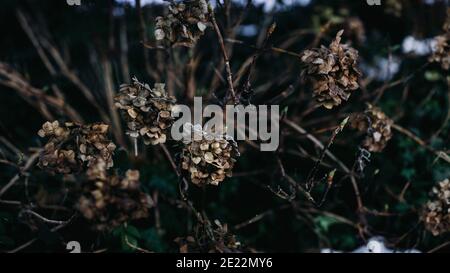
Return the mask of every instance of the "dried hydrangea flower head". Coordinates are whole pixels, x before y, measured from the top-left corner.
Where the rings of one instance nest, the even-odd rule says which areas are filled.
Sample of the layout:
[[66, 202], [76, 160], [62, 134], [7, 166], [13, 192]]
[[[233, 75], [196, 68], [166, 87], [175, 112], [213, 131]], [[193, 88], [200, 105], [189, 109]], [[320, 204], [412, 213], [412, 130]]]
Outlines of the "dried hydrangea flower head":
[[450, 232], [450, 179], [446, 179], [440, 182], [439, 182], [437, 186], [433, 187], [431, 194], [433, 198], [427, 202], [425, 206], [423, 211], [422, 218], [425, 224], [425, 228], [429, 231], [435, 236], [448, 232]]
[[232, 137], [222, 134], [218, 134], [203, 131], [200, 125], [194, 126], [190, 124], [185, 124], [184, 128], [184, 132], [190, 136], [184, 138], [185, 146], [182, 152], [182, 158], [181, 167], [190, 174], [190, 178], [193, 183], [200, 186], [209, 184], [213, 185], [217, 185], [227, 177], [231, 176], [233, 167], [236, 159], [239, 155], [237, 144]]
[[352, 91], [359, 87], [358, 81], [360, 73], [357, 67], [358, 55], [358, 51], [345, 44], [340, 44], [343, 29], [337, 33], [336, 37], [328, 47], [322, 46], [316, 49], [306, 50], [302, 53], [301, 61], [306, 65], [301, 75], [312, 84], [313, 91], [313, 95], [320, 104], [329, 109], [339, 105], [350, 97]]
[[433, 50], [432, 54], [429, 58], [429, 61], [439, 63], [440, 63], [443, 70], [449, 70], [450, 66], [450, 8], [448, 8], [447, 13], [447, 18], [445, 23], [443, 27], [444, 33], [441, 35], [435, 37], [434, 40], [435, 44], [433, 46]]
[[81, 171], [84, 165], [90, 166], [94, 162], [99, 159], [103, 160], [108, 168], [113, 166], [112, 156], [116, 146], [108, 137], [108, 131], [109, 125], [98, 123], [83, 125], [67, 122], [62, 125], [57, 121], [53, 122], [46, 122], [38, 132], [39, 137], [49, 138], [40, 156], [38, 166], [52, 173], [58, 173], [67, 174]]
[[128, 129], [127, 134], [134, 138], [142, 137], [146, 145], [150, 144], [155, 145], [166, 142], [168, 130], [173, 123], [172, 111], [175, 105], [176, 99], [166, 94], [165, 85], [157, 82], [152, 89], [148, 84], [141, 83], [135, 78], [133, 78], [133, 84], [121, 84], [120, 91], [115, 97], [115, 104], [122, 112], [127, 122]]
[[385, 147], [392, 136], [391, 125], [392, 127], [393, 121], [389, 117], [378, 108], [373, 106], [369, 104], [367, 108], [363, 113], [359, 113], [352, 116], [351, 121], [351, 126], [359, 130], [359, 131], [366, 132], [366, 137], [363, 142], [363, 147], [372, 152], [381, 152]]
[[127, 221], [144, 218], [148, 216], [148, 201], [147, 197], [139, 188], [139, 171], [135, 170], [128, 170], [123, 177], [108, 174], [106, 164], [103, 160], [99, 160], [88, 169], [86, 173], [87, 177], [83, 183], [81, 196], [77, 202], [76, 207], [87, 220], [92, 223], [92, 228], [99, 231], [108, 230], [121, 225]]
[[157, 17], [156, 19], [155, 36], [156, 40], [165, 40], [169, 42], [171, 46], [181, 45], [183, 46], [192, 47], [196, 42], [204, 33], [205, 29], [210, 25], [209, 20], [210, 19], [207, 1], [205, 0], [184, 0], [179, 2], [172, 1], [169, 6], [169, 14], [163, 17]]
[[228, 229], [227, 223], [222, 225], [217, 219], [214, 226], [211, 226], [212, 236], [208, 236], [211, 232], [206, 229], [205, 225], [198, 224], [195, 228], [195, 232], [194, 236], [180, 237], [176, 238], [175, 241], [179, 246], [180, 253], [232, 253], [251, 252], [251, 249], [244, 247]]

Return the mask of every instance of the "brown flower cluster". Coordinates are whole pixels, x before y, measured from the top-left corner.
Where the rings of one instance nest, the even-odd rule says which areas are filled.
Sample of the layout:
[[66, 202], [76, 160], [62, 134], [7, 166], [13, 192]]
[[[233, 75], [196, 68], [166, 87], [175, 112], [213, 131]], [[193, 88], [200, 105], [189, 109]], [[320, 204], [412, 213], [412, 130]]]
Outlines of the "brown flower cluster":
[[219, 221], [215, 220], [215, 228], [208, 229], [207, 231], [205, 225], [197, 225], [195, 228], [195, 236], [179, 237], [174, 240], [179, 246], [180, 253], [230, 253], [253, 252], [255, 251], [245, 247], [235, 238], [237, 237], [229, 232], [227, 224], [222, 225]]
[[169, 14], [163, 17], [156, 17], [156, 23], [155, 36], [156, 40], [165, 40], [169, 42], [171, 46], [181, 45], [183, 46], [192, 47], [196, 42], [204, 33], [205, 29], [209, 26], [209, 14], [208, 5], [206, 0], [186, 0], [179, 2], [172, 2], [169, 6]]
[[173, 123], [172, 110], [175, 105], [176, 100], [165, 92], [165, 85], [157, 82], [152, 90], [148, 84], [141, 83], [135, 78], [133, 78], [133, 84], [121, 84], [120, 91], [115, 98], [115, 106], [122, 110], [124, 116], [127, 123], [128, 129], [127, 134], [135, 138], [142, 137], [146, 145], [150, 144], [155, 145], [161, 143], [165, 143], [167, 138], [167, 131]]
[[434, 38], [435, 43], [432, 54], [429, 58], [429, 61], [432, 62], [440, 63], [441, 67], [445, 70], [449, 70], [450, 66], [450, 7], [447, 11], [447, 19], [443, 27], [444, 33]]
[[89, 168], [86, 173], [87, 177], [86, 181], [83, 183], [81, 196], [77, 202], [76, 207], [86, 219], [92, 223], [93, 229], [100, 231], [109, 230], [131, 220], [139, 219], [147, 217], [148, 213], [148, 201], [147, 197], [139, 188], [139, 171], [135, 170], [127, 170], [125, 177], [121, 177], [115, 174], [113, 175], [108, 174], [106, 164], [103, 160], [99, 160]]
[[357, 17], [350, 17], [345, 22], [345, 32], [349, 34], [346, 36], [356, 41], [357, 43], [362, 44], [364, 43], [366, 39], [366, 35], [364, 25], [361, 19]]
[[200, 186], [209, 184], [213, 185], [217, 185], [224, 180], [226, 176], [230, 177], [236, 159], [239, 155], [237, 144], [234, 139], [224, 134], [215, 134], [202, 131], [201, 126], [191, 126], [192, 137], [190, 142], [186, 144], [182, 152], [182, 161], [181, 165], [182, 169], [187, 171], [190, 175], [191, 181], [195, 184]]
[[363, 147], [372, 152], [381, 152], [385, 147], [392, 136], [391, 125], [392, 127], [393, 121], [389, 117], [378, 108], [373, 106], [369, 104], [367, 108], [363, 113], [359, 113], [352, 116], [351, 122], [351, 126], [359, 130], [359, 131], [366, 132], [366, 137], [363, 142]]
[[404, 6], [403, 4], [403, 0], [386, 0], [386, 2], [382, 4], [385, 8], [385, 12], [392, 15], [397, 17], [401, 17], [402, 15], [403, 10]]
[[360, 73], [357, 67], [358, 55], [358, 51], [345, 44], [340, 44], [343, 30], [337, 33], [336, 37], [328, 47], [322, 46], [316, 49], [306, 50], [302, 53], [301, 61], [305, 64], [305, 68], [302, 72], [302, 76], [312, 84], [313, 91], [313, 95], [320, 104], [329, 109], [339, 105], [350, 97], [352, 91], [359, 87], [358, 81]]
[[43, 169], [52, 173], [58, 173], [67, 174], [81, 171], [86, 162], [88, 167], [94, 162], [101, 159], [105, 162], [107, 169], [113, 166], [112, 155], [117, 145], [110, 141], [107, 134], [109, 126], [105, 124], [99, 123], [84, 125], [68, 122], [62, 125], [57, 121], [53, 122], [46, 122], [38, 132], [39, 137], [49, 138], [40, 156], [38, 165]]
[[422, 219], [424, 221], [426, 229], [428, 230], [435, 236], [445, 233], [450, 231], [450, 179], [446, 179], [440, 182], [439, 182], [437, 186], [433, 188], [431, 193], [432, 197], [432, 200], [428, 201], [425, 207], [423, 212]]

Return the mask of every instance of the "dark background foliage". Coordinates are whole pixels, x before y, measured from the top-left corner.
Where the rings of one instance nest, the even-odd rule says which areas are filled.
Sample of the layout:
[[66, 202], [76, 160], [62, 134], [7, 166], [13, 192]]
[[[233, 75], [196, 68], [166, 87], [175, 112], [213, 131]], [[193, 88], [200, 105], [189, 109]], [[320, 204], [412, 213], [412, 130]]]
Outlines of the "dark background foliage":
[[[317, 251], [324, 246], [351, 251], [373, 235], [385, 236], [391, 247], [414, 247], [426, 252], [449, 241], [448, 235], [433, 237], [419, 220], [421, 209], [435, 183], [450, 176], [449, 163], [439, 158], [433, 151], [448, 151], [450, 129], [448, 125], [449, 101], [448, 73], [435, 64], [428, 64], [427, 57], [402, 52], [402, 43], [408, 35], [424, 40], [439, 34], [446, 15], [446, 1], [397, 1], [404, 5], [396, 16], [382, 0], [382, 6], [368, 6], [365, 1], [331, 1], [313, 0], [307, 5], [282, 6], [274, 11], [265, 11], [261, 5], [250, 6], [241, 24], [257, 29], [256, 35], [248, 35], [239, 27], [232, 33], [225, 32], [226, 39], [234, 33], [243, 44], [229, 43], [232, 69], [235, 74], [256, 50], [248, 45], [260, 44], [270, 23], [277, 22], [276, 30], [269, 41], [269, 46], [280, 47], [294, 53], [299, 53], [312, 45], [328, 44], [351, 18], [359, 18], [363, 23], [366, 41], [359, 41], [346, 30], [343, 40], [359, 50], [363, 72], [361, 88], [353, 93], [348, 103], [332, 110], [319, 109], [309, 112], [315, 105], [309, 89], [300, 79], [301, 64], [298, 57], [267, 50], [258, 58], [252, 83], [254, 93], [253, 104], [264, 104], [275, 100], [289, 119], [300, 125], [324, 143], [330, 138], [332, 129], [348, 114], [364, 110], [366, 102], [375, 103], [398, 124], [425, 142], [421, 146], [414, 139], [396, 131], [383, 153], [373, 154], [364, 176], [357, 181], [365, 208], [364, 216], [358, 213], [353, 188], [347, 175], [337, 167], [335, 162], [325, 159], [326, 166], [319, 167], [319, 176], [338, 168], [334, 183], [321, 207], [314, 207], [299, 192], [292, 202], [278, 197], [267, 187], [288, 189], [287, 182], [282, 179], [279, 161], [283, 162], [283, 170], [297, 181], [305, 181], [320, 151], [303, 135], [282, 125], [282, 142], [277, 153], [262, 153], [245, 143], [240, 143], [241, 153], [233, 176], [217, 187], [197, 188], [191, 185], [189, 193], [194, 205], [211, 219], [226, 223], [242, 243], [260, 251], [277, 252], [294, 252]], [[112, 83], [114, 91], [132, 75], [151, 85], [155, 82], [165, 82], [181, 104], [189, 103], [194, 93], [206, 97], [213, 91], [220, 98], [228, 86], [216, 78], [214, 68], [219, 68], [221, 57], [215, 33], [209, 28], [194, 49], [176, 48], [168, 52], [150, 47], [154, 45], [154, 19], [166, 11], [162, 5], [147, 5], [143, 7], [144, 36], [148, 48], [144, 48], [138, 13], [134, 5], [113, 1], [82, 1], [81, 7], [69, 6], [63, 1], [21, 1], [5, 0], [0, 5], [0, 62], [9, 64], [44, 94], [53, 94], [53, 85], [58, 86], [65, 96], [64, 101], [75, 109], [86, 122], [100, 121], [99, 108], [109, 115], [113, 111], [108, 103], [108, 80]], [[14, 249], [33, 239], [38, 239], [22, 251], [65, 251], [65, 242], [74, 240], [80, 241], [83, 251], [134, 251], [124, 241], [125, 237], [143, 249], [159, 252], [174, 252], [179, 250], [174, 238], [189, 235], [196, 224], [195, 217], [179, 203], [178, 179], [159, 147], [140, 147], [139, 157], [133, 157], [127, 138], [121, 143], [122, 131], [113, 125], [115, 142], [120, 146], [115, 155], [115, 165], [122, 172], [129, 168], [140, 169], [142, 188], [156, 203], [147, 219], [130, 223], [109, 233], [97, 233], [89, 230], [89, 224], [79, 217], [60, 230], [52, 231], [53, 226], [21, 213], [25, 207], [31, 207], [49, 219], [65, 220], [72, 216], [71, 195], [66, 193], [71, 186], [59, 176], [50, 176], [35, 167], [20, 177], [19, 182], [0, 198], [20, 202], [20, 205], [0, 202], [0, 249], [6, 251]], [[13, 88], [1, 84], [0, 89], [0, 158], [18, 165], [2, 164], [0, 168], [0, 188], [19, 172], [33, 149], [44, 145], [36, 133], [47, 119], [36, 106], [39, 96], [28, 98]], [[47, 38], [55, 46], [70, 69], [91, 91], [98, 105], [90, 103], [75, 84], [58, 68], [54, 74], [49, 72], [18, 19], [19, 11], [27, 17], [36, 33]], [[346, 166], [352, 166], [356, 159], [361, 139], [352, 129], [344, 129], [330, 149]], [[216, 12], [220, 26], [225, 29], [238, 19], [245, 6], [233, 3], [229, 14], [219, 7]], [[380, 71], [370, 72], [380, 58], [398, 62], [399, 69], [388, 79], [377, 79]], [[50, 108], [51, 116], [60, 120], [69, 120], [61, 110]], [[311, 194], [320, 201], [326, 185], [319, 184]], [[175, 156], [179, 150], [177, 144], [170, 141], [166, 144]], [[260, 214], [254, 223], [239, 225]], [[50, 58], [51, 66], [60, 67]], [[124, 55], [129, 68], [124, 69]], [[280, 94], [289, 94], [279, 101]], [[123, 39], [128, 47], [125, 53]]]

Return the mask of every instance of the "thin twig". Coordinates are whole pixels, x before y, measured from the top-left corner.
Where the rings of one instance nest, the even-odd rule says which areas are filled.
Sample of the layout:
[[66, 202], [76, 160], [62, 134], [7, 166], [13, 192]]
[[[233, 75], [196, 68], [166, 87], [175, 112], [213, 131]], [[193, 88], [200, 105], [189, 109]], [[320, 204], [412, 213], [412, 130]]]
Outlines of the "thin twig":
[[[358, 212], [362, 213], [364, 207], [362, 201], [361, 195], [358, 187], [357, 182], [351, 170], [341, 161], [333, 154], [329, 150], [325, 150], [325, 154], [339, 166], [343, 171], [349, 175], [352, 184], [356, 199]], [[287, 119], [283, 119], [282, 122], [301, 134], [305, 135], [308, 139], [321, 149], [324, 149], [325, 146], [316, 138], [310, 134], [304, 129], [293, 122]]]
[[[184, 184], [186, 186], [188, 185], [188, 181], [183, 177], [178, 169], [172, 156], [169, 151], [165, 145], [166, 144], [160, 144], [160, 146], [174, 171]], [[205, 221], [202, 217], [201, 215], [193, 205], [191, 201], [187, 198], [185, 191], [187, 190], [185, 186], [183, 189], [180, 185], [180, 192], [182, 199], [185, 204], [194, 214], [199, 222], [204, 223]]]
[[241, 223], [234, 226], [233, 229], [234, 230], [238, 230], [256, 222], [259, 221], [265, 217], [272, 214], [276, 211], [283, 210], [291, 207], [291, 205], [289, 204], [285, 204], [281, 206], [278, 206], [280, 207], [270, 209], [264, 212], [260, 213], [249, 219]]
[[25, 166], [21, 169], [20, 173], [16, 174], [7, 184], [0, 189], [0, 197], [10, 189], [19, 179], [23, 173], [27, 171], [33, 166], [34, 166], [35, 161], [37, 160], [39, 156], [39, 151], [38, 153], [34, 153], [34, 154], [30, 156], [25, 164]]
[[448, 241], [428, 251], [428, 253], [433, 253], [449, 245], [450, 245], [450, 241]]
[[[140, 39], [142, 44], [145, 45], [147, 44], [147, 31], [142, 9], [141, 4], [141, 0], [135, 0], [136, 12], [138, 17], [139, 23], [139, 33]], [[151, 68], [149, 62], [149, 55], [147, 50], [145, 46], [142, 47], [143, 53], [143, 58], [145, 70], [149, 76], [153, 77], [156, 81], [157, 80], [159, 79], [159, 75], [154, 71]]]
[[326, 152], [330, 148], [334, 141], [337, 135], [343, 130], [349, 119], [349, 117], [347, 117], [341, 122], [339, 126], [337, 126], [327, 144], [322, 150], [321, 154], [311, 170], [308, 175], [306, 181], [306, 186], [309, 191], [311, 191], [314, 186], [314, 179], [317, 172], [318, 168], [324, 157]]
[[[8, 251], [8, 253], [15, 253], [20, 251], [28, 247], [38, 240], [38, 238], [35, 238], [31, 240], [12, 250]], [[76, 214], [74, 214], [70, 219], [63, 223], [49, 230], [52, 232], [55, 232], [65, 227], [69, 224], [70, 224], [72, 220], [76, 217]]]
[[276, 27], [276, 23], [272, 23], [272, 24], [269, 28], [264, 39], [264, 41], [261, 47], [256, 51], [252, 57], [252, 60], [249, 67], [247, 74], [247, 78], [244, 84], [244, 86], [242, 92], [245, 93], [250, 91], [251, 85], [251, 81], [256, 62], [259, 57], [263, 52], [266, 46], [269, 39], [273, 33]]
[[49, 219], [29, 209], [26, 209], [20, 212], [23, 213], [30, 214], [36, 217], [42, 221], [46, 223], [60, 225], [65, 223], [71, 219], [63, 221], [59, 220], [55, 220]]
[[224, 43], [224, 40], [220, 30], [217, 23], [214, 13], [213, 8], [209, 4], [209, 8], [211, 16], [211, 20], [218, 38], [225, 65], [226, 70], [227, 74], [227, 80], [229, 88], [229, 91], [235, 104], [238, 103], [233, 85], [233, 79], [228, 56]]
[[[302, 55], [298, 53], [281, 48], [277, 47], [269, 46], [271, 47], [267, 47], [263, 50], [266, 51], [271, 50], [271, 51], [283, 54], [289, 55], [294, 57], [301, 58]], [[249, 45], [242, 41], [240, 40], [227, 38], [229, 39], [224, 40], [229, 43], [237, 44], [249, 47], [254, 49], [258, 49], [258, 47], [254, 45]]]

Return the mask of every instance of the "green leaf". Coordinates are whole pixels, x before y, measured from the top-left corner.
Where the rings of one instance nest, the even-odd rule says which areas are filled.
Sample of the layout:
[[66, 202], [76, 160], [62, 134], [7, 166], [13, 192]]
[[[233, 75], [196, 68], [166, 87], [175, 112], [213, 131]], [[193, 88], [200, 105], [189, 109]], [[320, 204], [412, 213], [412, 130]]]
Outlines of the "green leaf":
[[411, 168], [405, 168], [401, 170], [401, 174], [405, 179], [410, 180], [413, 178], [416, 173], [415, 169]]
[[340, 222], [336, 219], [336, 218], [328, 216], [320, 215], [322, 216], [317, 216], [314, 220], [314, 221], [322, 231], [327, 232], [328, 232], [330, 227], [335, 224]]

